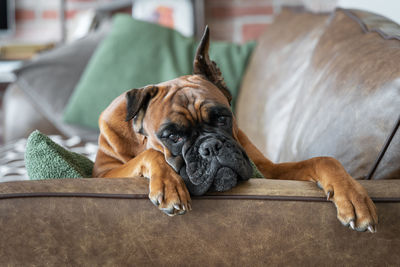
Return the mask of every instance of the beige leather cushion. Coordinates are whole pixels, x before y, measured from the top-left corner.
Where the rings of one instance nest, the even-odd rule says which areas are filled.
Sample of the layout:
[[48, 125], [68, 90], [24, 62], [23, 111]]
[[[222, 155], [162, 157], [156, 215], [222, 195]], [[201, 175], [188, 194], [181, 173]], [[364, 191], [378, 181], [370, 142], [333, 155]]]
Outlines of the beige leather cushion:
[[[239, 124], [271, 159], [279, 162], [303, 160], [315, 156], [332, 156], [338, 159], [353, 177], [360, 178], [366, 175], [370, 169], [399, 115], [400, 95], [400, 42], [396, 40], [385, 40], [377, 33], [365, 33], [358, 22], [354, 20], [354, 14], [343, 10], [337, 10], [329, 20], [324, 20], [325, 28], [321, 23], [310, 28], [307, 32], [324, 31], [314, 38], [303, 37], [312, 51], [303, 52], [304, 46], [299, 36], [295, 41], [283, 40], [285, 44], [279, 44], [284, 38], [278, 35], [272, 38], [267, 30], [255, 54], [244, 81], [238, 104]], [[375, 175], [374, 179], [400, 178], [400, 134], [397, 134]], [[317, 19], [322, 17], [306, 14], [288, 14], [286, 10], [281, 16], [293, 17], [291, 21], [310, 21], [309, 15]], [[295, 28], [280, 24], [280, 17], [274, 27], [281, 27], [281, 32], [292, 31], [304, 35]], [[258, 99], [258, 105], [245, 106], [249, 101], [248, 97]], [[274, 38], [281, 41], [275, 41], [279, 49], [264, 42], [274, 42]], [[297, 71], [286, 67], [295, 65]], [[271, 74], [274, 64], [278, 66]], [[270, 79], [263, 78], [261, 72]], [[276, 34], [273, 27], [272, 35]], [[253, 120], [256, 113], [257, 121]], [[305, 68], [300, 73], [299, 68]], [[314, 44], [311, 49], [310, 42]]]
[[328, 19], [328, 15], [317, 15], [301, 12], [294, 12], [284, 8], [282, 12], [259, 40], [245, 74], [237, 104], [237, 117], [239, 125], [257, 146], [270, 160], [277, 161], [284, 141], [287, 127], [292, 110], [302, 86], [303, 78], [310, 62], [310, 58], [320, 36], [323, 32]]

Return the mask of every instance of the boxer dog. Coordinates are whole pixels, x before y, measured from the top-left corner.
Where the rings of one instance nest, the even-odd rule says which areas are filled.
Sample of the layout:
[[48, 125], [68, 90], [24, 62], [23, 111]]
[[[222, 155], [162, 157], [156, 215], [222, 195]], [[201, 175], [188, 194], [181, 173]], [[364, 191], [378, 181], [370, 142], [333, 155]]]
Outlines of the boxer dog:
[[191, 209], [191, 195], [201, 195], [210, 191], [225, 191], [231, 189], [240, 181], [249, 179], [252, 174], [251, 159], [265, 178], [271, 179], [289, 179], [315, 182], [325, 191], [328, 200], [332, 200], [337, 208], [337, 218], [345, 225], [359, 231], [367, 230], [374, 232], [378, 220], [375, 206], [364, 188], [346, 172], [342, 165], [335, 159], [327, 157], [319, 157], [299, 162], [274, 164], [261, 153], [238, 127], [230, 107], [231, 95], [215, 62], [211, 61], [208, 54], [209, 44], [209, 30], [208, 26], [197, 49], [194, 61], [193, 75], [189, 75], [155, 85], [151, 85], [138, 89], [133, 89], [116, 98], [99, 117], [100, 134], [99, 139], [99, 148], [96, 158], [93, 173], [93, 177], [126, 177], [143, 176], [149, 178], [149, 198], [156, 206], [168, 215], [184, 214]]

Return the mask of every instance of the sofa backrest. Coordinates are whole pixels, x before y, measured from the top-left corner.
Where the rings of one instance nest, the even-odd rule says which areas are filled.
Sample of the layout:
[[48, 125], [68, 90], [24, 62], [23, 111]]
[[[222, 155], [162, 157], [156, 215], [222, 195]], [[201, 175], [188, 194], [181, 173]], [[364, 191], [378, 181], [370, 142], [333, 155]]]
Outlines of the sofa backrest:
[[[261, 38], [251, 60], [243, 82], [237, 105], [237, 116], [239, 125], [263, 152], [269, 158], [275, 162], [297, 161], [317, 156], [332, 156], [338, 159], [354, 178], [363, 178], [368, 174], [400, 114], [400, 26], [381, 16], [361, 11], [337, 9], [333, 14], [319, 15], [285, 9]], [[373, 179], [400, 178], [400, 133], [396, 133], [375, 174]]]

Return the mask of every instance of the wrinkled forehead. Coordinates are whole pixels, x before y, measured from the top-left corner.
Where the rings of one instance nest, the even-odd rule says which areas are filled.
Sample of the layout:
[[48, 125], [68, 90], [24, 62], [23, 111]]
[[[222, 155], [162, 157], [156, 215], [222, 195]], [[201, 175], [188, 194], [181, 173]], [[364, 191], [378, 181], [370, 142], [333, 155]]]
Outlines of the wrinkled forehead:
[[165, 98], [170, 98], [176, 101], [180, 101], [176, 96], [181, 98], [185, 96], [188, 97], [195, 97], [198, 102], [204, 99], [213, 100], [222, 104], [229, 106], [229, 103], [226, 97], [216, 86], [201, 75], [186, 75], [173, 80], [161, 83], [157, 85], [161, 90]]
[[220, 90], [207, 80], [198, 75], [189, 75], [167, 82], [161, 83], [155, 86], [159, 87], [159, 93], [153, 100], [149, 108], [149, 113], [155, 115], [154, 112], [161, 112], [155, 117], [164, 118], [158, 122], [153, 126], [158, 127], [162, 124], [169, 123], [174, 123], [183, 127], [189, 127], [199, 123], [208, 122], [211, 116], [215, 113], [225, 113], [230, 112], [230, 107], [227, 99], [220, 91]]

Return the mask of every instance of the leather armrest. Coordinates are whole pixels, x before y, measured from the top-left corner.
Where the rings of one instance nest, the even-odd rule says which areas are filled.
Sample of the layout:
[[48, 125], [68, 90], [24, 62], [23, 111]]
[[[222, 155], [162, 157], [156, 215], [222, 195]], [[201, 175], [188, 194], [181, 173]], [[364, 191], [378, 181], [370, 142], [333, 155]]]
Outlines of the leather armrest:
[[293, 265], [322, 264], [358, 265], [367, 263], [371, 265], [396, 265], [400, 260], [400, 255], [396, 252], [400, 244], [400, 180], [361, 181], [377, 204], [380, 221], [377, 234], [355, 232], [341, 225], [337, 219], [334, 205], [325, 199], [323, 192], [310, 182], [252, 179], [227, 192], [193, 198], [193, 210], [183, 216], [169, 217], [160, 212], [147, 198], [148, 184], [144, 178], [118, 179], [99, 179], [93, 178], [0, 183], [0, 190], [0, 257], [4, 263], [13, 265], [36, 264], [50, 264], [89, 265], [98, 264], [121, 265], [131, 264], [140, 265], [175, 265], [180, 264], [203, 265], [261, 265], [270, 264]]

